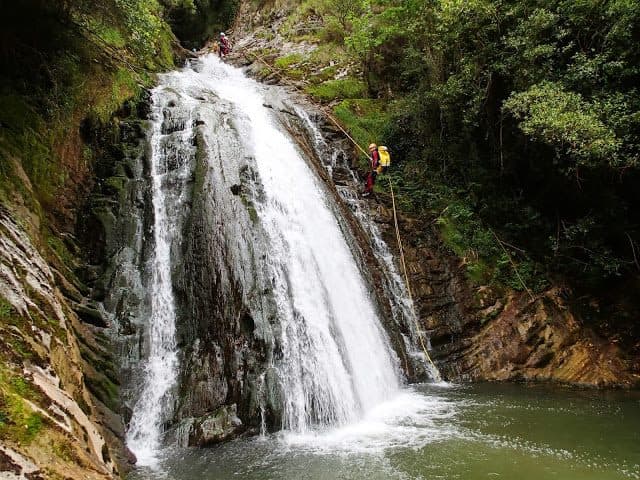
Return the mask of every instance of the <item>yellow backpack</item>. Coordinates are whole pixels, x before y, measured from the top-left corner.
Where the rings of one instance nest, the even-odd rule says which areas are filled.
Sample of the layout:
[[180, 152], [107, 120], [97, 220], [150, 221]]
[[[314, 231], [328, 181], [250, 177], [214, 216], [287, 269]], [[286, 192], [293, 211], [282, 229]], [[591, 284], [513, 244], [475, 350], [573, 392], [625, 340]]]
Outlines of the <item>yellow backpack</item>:
[[379, 162], [381, 166], [385, 167], [389, 167], [391, 162], [390, 154], [388, 148], [385, 146], [379, 146], [378, 148], [379, 158]]

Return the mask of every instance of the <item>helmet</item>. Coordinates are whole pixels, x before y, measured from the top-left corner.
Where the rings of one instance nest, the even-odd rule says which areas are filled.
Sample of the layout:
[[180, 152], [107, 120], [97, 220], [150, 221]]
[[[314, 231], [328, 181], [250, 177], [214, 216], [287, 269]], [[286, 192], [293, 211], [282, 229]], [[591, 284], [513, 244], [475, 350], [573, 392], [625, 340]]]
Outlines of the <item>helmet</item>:
[[369, 145], [368, 149], [371, 150], [378, 148], [376, 147], [378, 146], [374, 143], [373, 143]]
[[222, 31], [220, 34], [221, 37], [224, 37], [225, 35], [224, 31], [223, 33]]

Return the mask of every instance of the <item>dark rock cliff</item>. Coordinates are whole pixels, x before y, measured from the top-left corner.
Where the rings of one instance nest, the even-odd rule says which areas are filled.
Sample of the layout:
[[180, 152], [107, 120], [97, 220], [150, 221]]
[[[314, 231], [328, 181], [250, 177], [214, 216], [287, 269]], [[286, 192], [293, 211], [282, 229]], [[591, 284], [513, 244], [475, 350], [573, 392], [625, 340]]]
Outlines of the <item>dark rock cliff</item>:
[[[195, 141], [197, 147], [193, 194], [190, 213], [184, 229], [184, 250], [181, 264], [176, 270], [176, 286], [180, 315], [178, 333], [183, 355], [176, 419], [191, 426], [187, 444], [214, 442], [199, 433], [202, 423], [224, 412], [233, 417], [236, 411], [245, 424], [233, 430], [256, 429], [260, 424], [262, 407], [268, 427], [279, 426], [279, 404], [274, 379], [261, 376], [273, 355], [272, 323], [275, 319], [275, 307], [263, 266], [266, 253], [263, 234], [255, 222], [255, 202], [259, 201], [260, 186], [253, 171], [253, 158], [244, 156], [239, 136], [223, 102], [213, 97], [201, 113], [207, 117], [197, 129]], [[271, 392], [265, 405], [260, 405], [260, 394], [265, 389]], [[208, 158], [219, 158], [219, 168], [213, 167]], [[226, 410], [226, 406], [233, 406], [234, 413]], [[218, 113], [206, 112], [211, 107]]]
[[[98, 279], [104, 257], [113, 253], [103, 247], [113, 241], [106, 235], [120, 236], [112, 209], [112, 196], [132, 173], [120, 161], [124, 154], [110, 147], [119, 143], [118, 117], [129, 115], [123, 111], [113, 114], [128, 99], [136, 97], [147, 78], [141, 72], [171, 67], [174, 38], [161, 21], [153, 24], [159, 28], [153, 46], [134, 42], [127, 15], [115, 2], [100, 2], [99, 8], [88, 8], [84, 1], [53, 2], [30, 0], [6, 6], [0, 19], [0, 167], [0, 344], [0, 429], [2, 468], [21, 478], [112, 478], [126, 473], [132, 458], [123, 446], [124, 427], [119, 393], [120, 377], [118, 362], [108, 333], [109, 319], [99, 304], [105, 295]], [[119, 168], [109, 185], [98, 185], [99, 192], [112, 192], [94, 200], [88, 222], [80, 220], [87, 195], [93, 188], [95, 170], [102, 179], [108, 175], [101, 170]], [[109, 35], [106, 41], [102, 36], [107, 28]]]
[[[167, 418], [166, 428], [182, 445], [202, 445], [214, 443], [249, 429], [255, 432], [263, 420], [268, 428], [278, 428], [280, 404], [275, 378], [266, 367], [273, 355], [272, 323], [275, 318], [275, 309], [262, 266], [265, 256], [261, 230], [254, 225], [255, 214], [254, 202], [259, 201], [260, 186], [252, 172], [252, 160], [249, 156], [240, 164], [235, 160], [243, 155], [237, 132], [225, 112], [226, 106], [215, 97], [202, 100], [194, 115], [185, 117], [176, 99], [163, 108], [163, 132], [177, 138], [187, 132], [194, 147], [190, 153], [181, 152], [167, 164], [167, 181], [173, 183], [184, 207], [174, 220], [174, 228], [179, 232], [172, 246], [172, 282], [177, 304], [177, 332], [180, 361], [180, 372], [174, 398], [173, 414]], [[149, 122], [145, 120], [148, 109], [142, 108], [129, 118], [118, 123], [116, 135], [102, 157], [106, 159], [86, 213], [86, 243], [91, 245], [98, 275], [95, 281], [94, 296], [103, 303], [113, 321], [109, 331], [120, 357], [126, 421], [140, 390], [143, 362], [149, 350], [147, 319], [150, 315], [149, 283], [154, 223], [150, 184]], [[208, 161], [211, 156], [223, 159], [222, 169], [214, 170]], [[171, 172], [179, 167], [188, 175], [185, 182]], [[96, 135], [98, 144], [105, 145], [103, 132]], [[219, 115], [212, 115], [210, 109], [220, 109]]]

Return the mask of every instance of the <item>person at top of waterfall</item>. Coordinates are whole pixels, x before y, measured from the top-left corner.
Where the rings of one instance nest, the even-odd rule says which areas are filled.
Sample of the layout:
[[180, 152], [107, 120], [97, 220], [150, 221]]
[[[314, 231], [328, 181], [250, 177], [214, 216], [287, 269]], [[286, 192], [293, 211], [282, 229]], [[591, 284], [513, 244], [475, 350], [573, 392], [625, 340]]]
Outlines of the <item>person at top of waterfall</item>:
[[368, 148], [370, 156], [370, 163], [371, 169], [367, 177], [364, 191], [362, 196], [369, 196], [373, 191], [377, 175], [384, 173], [387, 169], [387, 165], [382, 165], [381, 162], [380, 155], [378, 147], [375, 143], [371, 143]]
[[230, 53], [231, 49], [231, 46], [228, 38], [224, 32], [220, 32], [219, 43], [219, 50], [218, 50], [220, 58], [222, 58]]

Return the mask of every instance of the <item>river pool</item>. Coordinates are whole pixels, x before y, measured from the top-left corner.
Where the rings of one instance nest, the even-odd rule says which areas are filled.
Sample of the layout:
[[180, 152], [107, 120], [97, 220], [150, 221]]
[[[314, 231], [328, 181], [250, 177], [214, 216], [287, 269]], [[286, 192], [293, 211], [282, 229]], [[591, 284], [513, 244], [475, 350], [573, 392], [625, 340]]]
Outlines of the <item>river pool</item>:
[[380, 479], [470, 480], [491, 479], [527, 480], [597, 480], [640, 479], [640, 391], [600, 391], [558, 387], [490, 384], [470, 385], [437, 384], [412, 386], [394, 400], [371, 411], [362, 422], [337, 429], [303, 434], [283, 433], [229, 442], [213, 448], [166, 450], [159, 469], [134, 472], [130, 479], [204, 480], [225, 479], [287, 480]]

